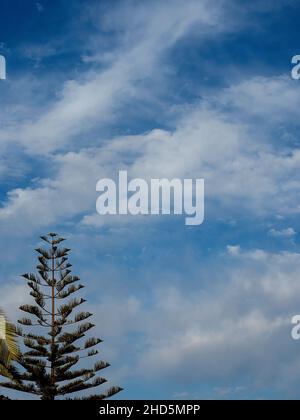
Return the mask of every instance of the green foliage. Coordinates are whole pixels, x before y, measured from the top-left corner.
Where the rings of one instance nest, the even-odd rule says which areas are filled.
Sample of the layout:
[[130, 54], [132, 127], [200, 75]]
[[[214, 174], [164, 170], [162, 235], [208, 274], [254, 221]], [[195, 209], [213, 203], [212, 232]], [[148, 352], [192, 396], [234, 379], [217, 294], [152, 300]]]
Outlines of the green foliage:
[[[79, 277], [71, 275], [71, 265], [68, 261], [68, 256], [70, 249], [58, 247], [65, 240], [52, 233], [40, 238], [46, 243], [46, 247], [41, 247], [36, 250], [38, 254], [37, 274], [26, 274], [22, 276], [26, 281], [35, 302], [35, 305], [23, 305], [19, 308], [28, 315], [19, 320], [19, 324], [28, 328], [35, 328], [34, 332], [24, 332], [19, 328], [13, 332], [23, 338], [24, 346], [29, 350], [22, 354], [18, 361], [22, 369], [22, 373], [17, 372], [14, 367], [1, 371], [1, 375], [7, 378], [7, 382], [1, 382], [0, 386], [15, 390], [33, 394], [43, 400], [49, 400], [60, 399], [75, 393], [97, 387], [105, 383], [107, 381], [97, 373], [111, 365], [102, 361], [95, 363], [92, 368], [71, 369], [83, 359], [95, 356], [98, 352], [94, 347], [101, 343], [100, 338], [85, 338], [87, 333], [95, 326], [91, 322], [85, 321], [93, 315], [88, 312], [73, 312], [86, 301], [82, 298], [68, 299], [71, 295], [76, 293], [84, 287], [79, 281]], [[103, 393], [82, 398], [85, 399], [105, 399], [121, 391], [120, 387], [112, 387]], [[46, 329], [46, 335], [40, 332]], [[75, 394], [74, 399], [79, 399]]]

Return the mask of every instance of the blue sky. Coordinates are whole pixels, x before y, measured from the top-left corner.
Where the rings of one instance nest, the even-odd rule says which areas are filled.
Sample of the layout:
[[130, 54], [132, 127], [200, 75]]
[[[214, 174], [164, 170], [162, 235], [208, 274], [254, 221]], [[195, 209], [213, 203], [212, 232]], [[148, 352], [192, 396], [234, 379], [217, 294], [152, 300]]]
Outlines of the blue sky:
[[[300, 343], [291, 339], [291, 317], [300, 312], [299, 195], [299, 137], [300, 82], [291, 78], [291, 58], [300, 52], [299, 29], [300, 5], [295, 1], [260, 1], [206, 0], [93, 1], [63, 0], [42, 1], [1, 0], [0, 52], [7, 60], [7, 80], [0, 82], [1, 115], [0, 126], [0, 236], [1, 258], [0, 262], [1, 304], [13, 320], [17, 319], [17, 305], [28, 301], [27, 293], [18, 277], [21, 272], [32, 271], [35, 263], [34, 254], [39, 235], [55, 230], [69, 239], [74, 269], [86, 284], [87, 304], [94, 314], [98, 332], [103, 339], [102, 356], [113, 364], [106, 374], [110, 383], [123, 386], [126, 390], [118, 398], [193, 398], [299, 398], [300, 372]], [[96, 182], [103, 177], [114, 177], [124, 168], [132, 177], [153, 178], [205, 178], [205, 224], [195, 227], [185, 227], [183, 217], [101, 217], [96, 212]]]

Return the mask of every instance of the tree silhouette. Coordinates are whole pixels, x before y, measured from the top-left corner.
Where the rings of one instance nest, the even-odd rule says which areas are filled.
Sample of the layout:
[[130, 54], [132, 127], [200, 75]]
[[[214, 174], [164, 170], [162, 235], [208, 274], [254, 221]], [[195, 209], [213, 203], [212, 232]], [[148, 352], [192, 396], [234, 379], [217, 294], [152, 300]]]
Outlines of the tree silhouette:
[[[27, 317], [20, 319], [18, 323], [35, 331], [24, 333], [20, 327], [16, 329], [17, 334], [23, 338], [24, 344], [28, 351], [22, 354], [18, 362], [22, 368], [22, 372], [14, 371], [14, 376], [6, 375], [8, 382], [1, 382], [0, 386], [36, 395], [43, 400], [66, 399], [79, 399], [90, 400], [105, 399], [121, 391], [119, 387], [111, 387], [103, 393], [78, 398], [76, 393], [97, 387], [108, 381], [99, 375], [99, 372], [111, 365], [102, 361], [95, 363], [92, 368], [74, 368], [81, 360], [95, 356], [98, 352], [95, 347], [103, 340], [96, 338], [85, 339], [86, 333], [95, 326], [88, 321], [92, 314], [88, 312], [77, 312], [77, 308], [85, 302], [83, 298], [67, 299], [84, 287], [80, 282], [79, 277], [71, 275], [71, 265], [68, 260], [69, 249], [60, 246], [65, 241], [54, 233], [40, 237], [47, 245], [47, 248], [37, 248], [39, 262], [37, 266], [38, 274], [26, 274], [22, 276], [27, 282], [31, 295], [35, 301], [35, 305], [24, 305], [19, 308], [28, 315]], [[69, 396], [75, 394], [75, 398]]]

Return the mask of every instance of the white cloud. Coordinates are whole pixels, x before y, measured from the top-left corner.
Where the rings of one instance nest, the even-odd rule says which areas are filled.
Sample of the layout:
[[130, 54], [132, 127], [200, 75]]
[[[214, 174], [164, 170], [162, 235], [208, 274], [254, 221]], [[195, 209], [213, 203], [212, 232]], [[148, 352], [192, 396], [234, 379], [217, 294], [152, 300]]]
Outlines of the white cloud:
[[26, 303], [30, 302], [30, 298], [28, 296], [28, 292], [26, 289], [26, 283], [20, 281], [19, 284], [15, 281], [11, 281], [11, 283], [4, 284], [6, 285], [1, 284], [1, 293], [3, 298], [1, 300], [0, 306], [4, 311], [9, 319], [15, 322], [18, 317], [21, 318], [20, 313], [18, 309], [20, 305], [24, 305]]
[[295, 236], [296, 234], [295, 230], [292, 228], [290, 227], [285, 229], [279, 230], [273, 229], [273, 228], [269, 230], [269, 234], [274, 237], [282, 237], [291, 238]]
[[[81, 75], [81, 80], [67, 80], [57, 94], [56, 100], [41, 113], [15, 126], [7, 124], [0, 131], [0, 139], [2, 143], [9, 141], [21, 145], [32, 155], [52, 152], [74, 142], [74, 137], [90, 132], [92, 127], [101, 126], [111, 120], [124, 101], [130, 97], [134, 98], [136, 94], [135, 86], [138, 81], [150, 78], [156, 78], [162, 54], [172, 46], [181, 38], [196, 27], [200, 27], [204, 34], [211, 33], [215, 35], [218, 30], [225, 30], [226, 26], [219, 16], [223, 13], [218, 0], [213, 6], [206, 1], [197, 1], [191, 0], [187, 2], [169, 2], [163, 5], [159, 2], [147, 6], [137, 7], [133, 6], [124, 8], [130, 16], [129, 22], [121, 18], [126, 24], [123, 30], [127, 36], [120, 47], [113, 53], [110, 65], [106, 69], [88, 71]], [[119, 10], [103, 19], [109, 20], [118, 19]]]
[[[299, 380], [299, 374], [291, 374], [292, 368], [300, 364], [299, 345], [290, 338], [292, 314], [299, 312], [299, 295], [300, 255], [291, 253], [265, 253], [265, 259], [255, 259], [260, 250], [254, 250], [246, 252], [241, 251], [241, 258], [227, 271], [219, 260], [219, 266], [227, 283], [207, 291], [202, 288], [197, 290], [179, 289], [171, 286], [165, 287], [156, 286], [153, 303], [149, 309], [140, 304], [135, 306], [137, 312], [128, 324], [129, 331], [143, 334], [145, 344], [140, 348], [137, 342], [138, 360], [134, 375], [147, 376], [155, 380], [168, 379], [176, 382], [181, 390], [186, 385], [196, 384], [200, 387], [205, 384], [224, 383], [230, 386], [241, 378], [253, 389], [261, 387], [280, 390], [283, 396], [293, 381]], [[126, 334], [121, 323], [115, 331], [116, 335]], [[118, 307], [117, 301], [114, 307]]]
[[[105, 341], [102, 347], [103, 357], [112, 361], [114, 367], [110, 377], [121, 384], [134, 378], [143, 378], [147, 382], [175, 383], [178, 392], [192, 386], [192, 392], [200, 397], [217, 398], [227, 398], [248, 396], [252, 393], [263, 397], [266, 390], [280, 393], [281, 397], [293, 397], [293, 386], [299, 382], [299, 343], [291, 339], [291, 317], [299, 311], [299, 295], [300, 255], [296, 253], [270, 253], [255, 249], [245, 252], [241, 247], [239, 255], [232, 255], [229, 267], [227, 257], [215, 254], [214, 263], [218, 266], [219, 278], [209, 271], [210, 281], [206, 284], [199, 275], [198, 286], [189, 287], [185, 276], [179, 284], [158, 283], [154, 281], [156, 274], [152, 267], [148, 267], [147, 274], [149, 289], [143, 298], [132, 290], [127, 294], [116, 284], [107, 292], [105, 297], [94, 294], [92, 304], [88, 302], [88, 310], [94, 311], [98, 333]], [[166, 269], [162, 268], [159, 275], [162, 280], [167, 277]], [[207, 394], [207, 387], [211, 387], [211, 395]], [[108, 276], [104, 269], [102, 277]], [[172, 278], [172, 267], [168, 274]], [[248, 389], [239, 389], [243, 385]], [[178, 277], [178, 272], [173, 277]]]
[[241, 250], [239, 245], [234, 246], [232, 245], [228, 245], [227, 248], [228, 253], [231, 255], [239, 255]]
[[112, 221], [96, 215], [95, 206], [96, 199], [95, 184], [102, 177], [116, 177], [119, 170], [127, 169], [131, 177], [141, 177], [147, 179], [155, 177], [204, 178], [206, 183], [206, 203], [211, 203], [210, 212], [222, 217], [229, 213], [231, 217], [245, 213], [261, 216], [282, 214], [286, 215], [299, 213], [299, 198], [300, 181], [297, 176], [300, 159], [300, 152], [296, 150], [289, 154], [267, 147], [264, 143], [256, 142], [243, 124], [233, 123], [221, 113], [197, 106], [194, 110], [180, 119], [174, 132], [163, 130], [154, 130], [143, 135], [125, 136], [104, 143], [101, 147], [87, 148], [80, 151], [49, 157], [49, 162], [58, 169], [52, 179], [44, 179], [38, 182], [36, 187], [12, 190], [9, 194], [7, 203], [0, 210], [0, 222], [6, 230], [11, 224], [20, 226], [20, 230], [53, 224], [60, 220], [66, 220], [83, 215], [85, 224], [97, 225]]
[[298, 118], [299, 111], [299, 96], [295, 87], [295, 81], [291, 79], [290, 75], [276, 75], [272, 77], [255, 76], [240, 82], [227, 88], [215, 97], [216, 102], [216, 106], [221, 106], [233, 112], [237, 112], [239, 116], [248, 121], [251, 118], [260, 118], [263, 122], [265, 126], [290, 122]]

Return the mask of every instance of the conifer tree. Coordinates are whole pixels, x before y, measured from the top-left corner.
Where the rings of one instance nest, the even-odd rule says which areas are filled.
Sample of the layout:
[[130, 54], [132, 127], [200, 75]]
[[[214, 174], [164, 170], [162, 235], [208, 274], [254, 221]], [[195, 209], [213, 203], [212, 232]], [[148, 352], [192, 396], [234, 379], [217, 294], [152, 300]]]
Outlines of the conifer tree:
[[7, 374], [7, 382], [1, 382], [0, 386], [24, 392], [33, 394], [43, 400], [66, 399], [81, 399], [90, 400], [105, 399], [121, 391], [120, 387], [112, 387], [103, 393], [77, 398], [77, 392], [95, 388], [105, 383], [106, 379], [100, 376], [99, 372], [111, 365], [102, 361], [95, 363], [92, 368], [74, 368], [80, 361], [98, 354], [96, 347], [102, 340], [95, 338], [85, 339], [86, 333], [95, 326], [87, 320], [93, 315], [88, 312], [81, 312], [76, 309], [86, 301], [81, 298], [68, 298], [84, 287], [77, 276], [71, 275], [71, 265], [68, 259], [70, 249], [60, 246], [65, 241], [53, 232], [40, 238], [47, 244], [45, 248], [37, 248], [38, 256], [37, 274], [26, 274], [22, 276], [26, 281], [35, 302], [35, 305], [24, 305], [19, 308], [28, 315], [17, 322], [32, 331], [26, 333], [20, 328], [16, 329], [18, 335], [22, 337], [27, 350], [18, 361], [22, 368], [21, 374], [16, 371], [13, 379]]

